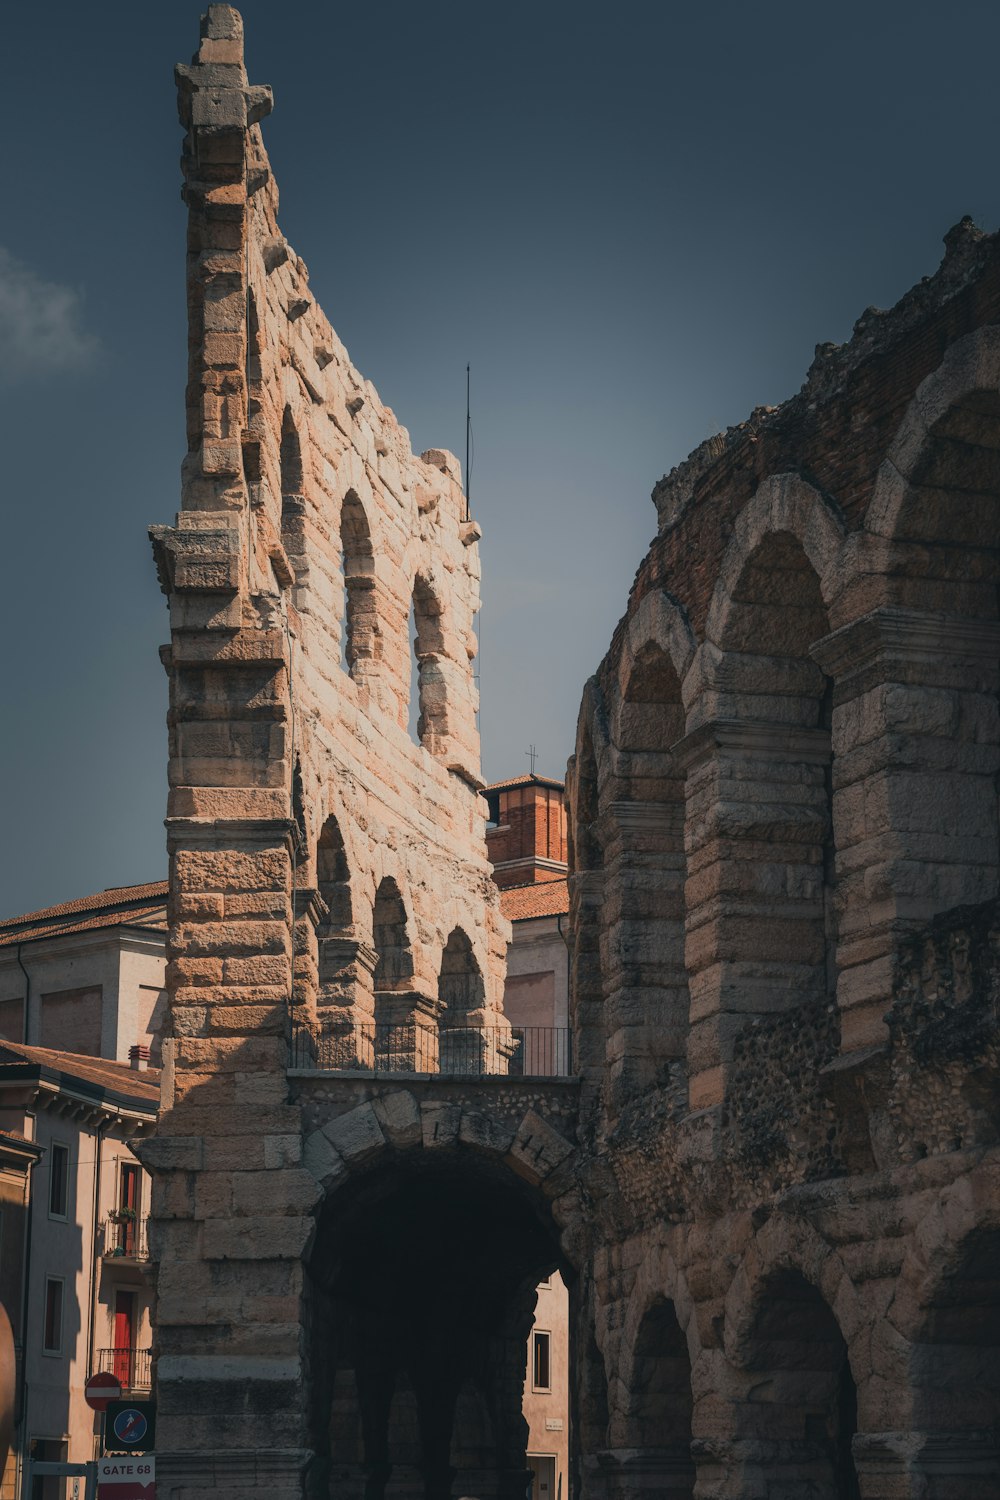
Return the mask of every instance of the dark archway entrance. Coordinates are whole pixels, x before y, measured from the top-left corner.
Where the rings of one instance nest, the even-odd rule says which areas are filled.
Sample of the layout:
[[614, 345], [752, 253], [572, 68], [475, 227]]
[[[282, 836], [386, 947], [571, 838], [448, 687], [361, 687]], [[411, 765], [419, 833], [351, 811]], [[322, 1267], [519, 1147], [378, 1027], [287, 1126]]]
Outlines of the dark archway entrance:
[[531, 1477], [526, 1464], [527, 1427], [522, 1416], [525, 1352], [539, 1280], [561, 1265], [558, 1244], [542, 1200], [505, 1168], [468, 1149], [446, 1150], [428, 1162], [398, 1161], [354, 1182], [329, 1199], [321, 1217], [312, 1263], [311, 1359], [315, 1448], [321, 1456], [310, 1494], [340, 1500], [375, 1500], [395, 1496], [444, 1500], [451, 1495], [474, 1495], [483, 1500], [524, 1500]]
[[813, 1500], [860, 1500], [860, 1490], [852, 1453], [852, 1440], [857, 1430], [857, 1392], [850, 1367], [846, 1343], [835, 1318], [818, 1289], [799, 1272], [788, 1268], [769, 1277], [762, 1292], [744, 1363], [755, 1378], [742, 1413], [740, 1436], [752, 1443], [760, 1455], [760, 1469], [771, 1493], [806, 1494]]

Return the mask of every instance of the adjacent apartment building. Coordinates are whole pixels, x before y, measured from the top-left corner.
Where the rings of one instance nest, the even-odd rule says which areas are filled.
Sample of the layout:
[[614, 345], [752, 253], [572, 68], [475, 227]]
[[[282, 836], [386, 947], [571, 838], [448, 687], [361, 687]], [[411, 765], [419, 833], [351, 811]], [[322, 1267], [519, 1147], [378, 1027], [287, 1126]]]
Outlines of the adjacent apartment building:
[[59, 1481], [36, 1481], [30, 1496], [26, 1486], [27, 1459], [83, 1461], [93, 1457], [99, 1438], [98, 1420], [83, 1399], [86, 1379], [95, 1370], [116, 1374], [126, 1395], [148, 1392], [151, 1381], [151, 1292], [147, 1235], [148, 1182], [129, 1144], [154, 1128], [160, 1079], [149, 1059], [159, 1051], [158, 1011], [163, 969], [164, 887], [152, 901], [148, 886], [110, 892], [0, 923], [0, 1295], [12, 1323], [17, 1361], [14, 1446], [0, 1489], [1, 1500], [51, 1500]]

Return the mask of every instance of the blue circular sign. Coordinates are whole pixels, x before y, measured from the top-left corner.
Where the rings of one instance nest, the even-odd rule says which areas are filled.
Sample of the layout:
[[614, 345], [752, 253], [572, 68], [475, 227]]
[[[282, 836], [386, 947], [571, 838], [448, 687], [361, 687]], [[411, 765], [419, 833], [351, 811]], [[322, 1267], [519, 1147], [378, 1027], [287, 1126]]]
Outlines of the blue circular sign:
[[116, 1414], [113, 1423], [113, 1431], [116, 1438], [125, 1445], [137, 1446], [146, 1434], [148, 1424], [145, 1415], [137, 1409], [129, 1408]]

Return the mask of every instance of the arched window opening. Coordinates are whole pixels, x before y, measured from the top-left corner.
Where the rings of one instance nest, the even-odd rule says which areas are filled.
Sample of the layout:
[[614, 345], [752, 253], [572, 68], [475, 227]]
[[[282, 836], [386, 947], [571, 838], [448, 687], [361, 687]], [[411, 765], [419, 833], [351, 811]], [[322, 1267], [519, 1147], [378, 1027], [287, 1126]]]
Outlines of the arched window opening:
[[355, 491], [349, 489], [342, 502], [340, 535], [341, 547], [341, 565], [344, 590], [341, 626], [341, 664], [344, 670], [357, 680], [364, 665], [373, 661], [377, 653], [378, 632], [374, 590], [375, 576], [374, 554], [369, 523], [363, 506]]
[[351, 1000], [350, 979], [356, 946], [351, 937], [353, 919], [350, 886], [350, 873], [343, 839], [336, 818], [331, 816], [325, 822], [318, 841], [316, 855], [316, 878], [318, 894], [327, 908], [318, 928], [319, 960], [319, 1000], [322, 1005], [345, 1005]]
[[606, 1102], [613, 1120], [628, 1103], [636, 1104], [647, 1087], [669, 1083], [671, 1068], [684, 1058], [690, 1007], [684, 959], [685, 926], [684, 775], [669, 752], [684, 733], [684, 713], [679, 679], [669, 656], [655, 641], [648, 641], [634, 659], [616, 719], [615, 730], [620, 756], [621, 791], [610, 810], [605, 852], [605, 867], [621, 897], [610, 924], [605, 981], [608, 1063]]
[[796, 1270], [784, 1270], [771, 1277], [764, 1286], [742, 1363], [757, 1378], [744, 1407], [742, 1436], [760, 1446], [764, 1479], [776, 1494], [786, 1485], [789, 1493], [808, 1493], [820, 1500], [860, 1500], [860, 1489], [852, 1452], [852, 1440], [857, 1431], [857, 1392], [850, 1367], [846, 1343], [835, 1318], [817, 1288]]
[[304, 533], [305, 520], [304, 473], [301, 443], [290, 408], [286, 406], [283, 414], [279, 455], [281, 498], [281, 541], [287, 555], [297, 571], [305, 550]]
[[443, 624], [440, 605], [431, 586], [418, 574], [413, 587], [409, 627], [411, 665], [408, 712], [408, 727], [411, 738], [434, 755], [443, 752], [446, 727], [446, 702], [445, 679], [440, 665], [444, 650]]
[[438, 1040], [441, 1072], [471, 1072], [496, 1071], [488, 1066], [490, 1057], [495, 1051], [497, 1038], [481, 1027], [482, 1009], [485, 1003], [485, 985], [468, 936], [457, 927], [450, 935], [442, 956], [438, 987], [440, 1015]]
[[374, 976], [375, 998], [375, 1048], [378, 1065], [386, 1069], [427, 1071], [429, 1064], [425, 1057], [429, 1050], [427, 1031], [415, 1014], [410, 984], [413, 973], [413, 961], [404, 903], [396, 880], [386, 876], [381, 882], [376, 893], [373, 912], [373, 945], [377, 954]]
[[[729, 861], [722, 889], [737, 896], [744, 922], [748, 897], [759, 904], [754, 916], [753, 989], [769, 983], [767, 974], [799, 1003], [828, 999], [834, 975], [833, 840], [831, 711], [831, 683], [809, 653], [812, 646], [830, 632], [818, 576], [798, 539], [788, 531], [768, 534], [748, 559], [735, 586], [720, 645], [725, 651], [723, 686], [738, 704], [738, 724], [726, 753], [737, 763], [729, 773], [747, 786], [737, 826], [748, 847], [745, 858]], [[779, 899], [770, 870], [777, 857], [784, 869]]]
[[659, 1473], [661, 1486], [679, 1500], [693, 1496], [696, 1473], [691, 1452], [693, 1403], [690, 1362], [686, 1339], [680, 1327], [673, 1302], [664, 1298], [656, 1302], [645, 1314], [636, 1339], [630, 1385], [632, 1403], [624, 1447], [640, 1450], [644, 1484], [651, 1484], [645, 1476]]
[[966, 1500], [992, 1500], [1000, 1454], [1000, 1229], [983, 1227], [972, 1232], [956, 1250], [948, 1273], [941, 1278], [912, 1356], [912, 1380], [914, 1391], [913, 1429], [929, 1459], [926, 1466], [917, 1458], [925, 1500], [948, 1500], [959, 1493]]
[[[987, 576], [996, 581], [997, 567], [992, 541], [1000, 531], [1000, 395], [994, 390], [972, 391], [955, 401], [932, 427], [911, 476], [909, 493], [901, 508], [894, 527], [895, 539], [937, 544], [947, 550], [936, 568], [934, 557], [921, 552], [920, 567], [938, 574], [941, 579], [960, 577], [972, 584], [983, 575], [981, 558], [977, 567], [975, 553], [982, 550], [994, 552]], [[970, 591], [966, 600], [935, 601], [935, 607], [982, 616], [986, 604], [989, 618], [996, 618], [996, 597], [991, 611], [986, 590]], [[964, 565], [955, 570], [955, 549], [966, 552]]]
[[260, 332], [256, 298], [252, 289], [247, 290], [246, 342], [246, 379], [249, 392], [260, 383], [262, 378]]
[[375, 897], [373, 920], [373, 945], [378, 955], [375, 971], [375, 991], [388, 992], [405, 986], [413, 975], [413, 960], [407, 929], [407, 921], [405, 907], [396, 880], [386, 876], [380, 884]]

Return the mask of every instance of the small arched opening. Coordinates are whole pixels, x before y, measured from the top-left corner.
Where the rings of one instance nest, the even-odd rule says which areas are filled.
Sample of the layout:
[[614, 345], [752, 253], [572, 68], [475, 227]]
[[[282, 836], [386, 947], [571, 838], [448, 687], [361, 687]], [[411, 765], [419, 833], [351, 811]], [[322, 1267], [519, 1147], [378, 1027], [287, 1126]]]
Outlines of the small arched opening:
[[429, 582], [418, 573], [414, 581], [409, 620], [410, 659], [411, 665], [409, 688], [408, 725], [411, 738], [432, 754], [443, 754], [447, 723], [447, 700], [445, 676], [442, 666], [444, 651], [444, 636], [441, 604]]
[[369, 523], [362, 503], [354, 490], [348, 490], [342, 503], [340, 537], [344, 600], [341, 628], [341, 665], [356, 680], [360, 680], [365, 668], [373, 664], [378, 656], [379, 635], [375, 595], [375, 559]]
[[463, 930], [457, 927], [450, 934], [442, 955], [438, 984], [440, 1068], [442, 1072], [465, 1073], [498, 1072], [501, 1068], [489, 1065], [495, 1058], [499, 1035], [482, 1025], [485, 990], [483, 977], [469, 938]]
[[428, 1047], [414, 1014], [411, 987], [413, 964], [406, 909], [398, 884], [392, 877], [384, 877], [377, 888], [373, 910], [373, 946], [377, 956], [374, 972], [375, 1002], [375, 1046], [379, 1066], [392, 1070], [417, 1068]]
[[914, 1392], [913, 1427], [920, 1444], [914, 1465], [921, 1478], [921, 1494], [928, 1500], [993, 1500], [1000, 1467], [1000, 1228], [980, 1228], [969, 1234], [957, 1249], [948, 1272], [942, 1276], [913, 1351], [910, 1373]]
[[325, 909], [318, 926], [319, 1002], [325, 1006], [349, 1006], [352, 999], [350, 982], [356, 945], [352, 940], [352, 909], [349, 868], [344, 842], [337, 819], [330, 815], [322, 827], [316, 850], [316, 874], [317, 890]]
[[743, 1365], [753, 1379], [738, 1415], [738, 1440], [753, 1444], [760, 1457], [753, 1470], [768, 1493], [808, 1494], [816, 1500], [860, 1500], [860, 1489], [851, 1446], [858, 1426], [858, 1399], [845, 1341], [834, 1315], [817, 1288], [795, 1269], [785, 1269], [768, 1278], [760, 1293], [756, 1316], [745, 1347]]
[[643, 1489], [670, 1496], [670, 1500], [689, 1500], [694, 1493], [695, 1471], [691, 1450], [693, 1405], [690, 1361], [686, 1339], [680, 1327], [673, 1302], [662, 1297], [648, 1309], [639, 1327], [634, 1346], [630, 1380], [630, 1406], [625, 1436], [625, 1468], [632, 1466]]
[[301, 441], [290, 406], [286, 406], [283, 413], [280, 439], [279, 458], [281, 496], [281, 515], [280, 526], [281, 542], [286, 554], [298, 573], [305, 550], [305, 521], [306, 505], [304, 493], [304, 468]]

